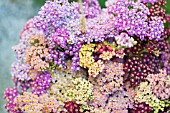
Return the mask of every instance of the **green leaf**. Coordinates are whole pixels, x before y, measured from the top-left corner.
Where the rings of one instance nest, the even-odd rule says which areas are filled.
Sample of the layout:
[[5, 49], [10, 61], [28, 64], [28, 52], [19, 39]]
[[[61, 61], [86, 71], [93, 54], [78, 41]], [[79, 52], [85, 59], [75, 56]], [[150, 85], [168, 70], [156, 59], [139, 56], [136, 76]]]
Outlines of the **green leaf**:
[[145, 49], [139, 52], [141, 53], [139, 54], [144, 53], [146, 53], [144, 52], [148, 53], [148, 51], [149, 50]]

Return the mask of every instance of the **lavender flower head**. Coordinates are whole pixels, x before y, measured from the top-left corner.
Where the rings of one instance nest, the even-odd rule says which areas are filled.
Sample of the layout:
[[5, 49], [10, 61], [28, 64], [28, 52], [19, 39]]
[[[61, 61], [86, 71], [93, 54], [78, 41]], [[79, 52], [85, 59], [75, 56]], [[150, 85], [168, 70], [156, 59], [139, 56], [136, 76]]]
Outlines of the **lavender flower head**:
[[52, 38], [54, 42], [60, 46], [60, 47], [65, 48], [67, 44], [67, 41], [69, 38], [67, 31], [63, 28], [60, 28], [56, 29], [56, 32], [52, 34]]
[[43, 7], [41, 7], [41, 9], [38, 14], [40, 15], [36, 16], [35, 16], [33, 20], [34, 24], [38, 30], [42, 30], [46, 37], [46, 39], [51, 40], [51, 33], [54, 33], [56, 30], [57, 29], [63, 26], [66, 26], [68, 22], [74, 19], [79, 19], [79, 13], [77, 9], [76, 11], [76, 7], [78, 7], [78, 4], [74, 3], [68, 3], [68, 1], [66, 1], [63, 3], [58, 3], [58, 1], [57, 0], [53, 2], [51, 1], [47, 1]]
[[101, 8], [99, 3], [98, 0], [84, 0], [83, 3], [83, 10], [86, 18], [93, 18], [100, 14], [101, 12]]
[[27, 47], [25, 43], [23, 42], [19, 43], [19, 44], [12, 47], [12, 50], [15, 52], [17, 60], [19, 61], [23, 61], [25, 59], [26, 47]]
[[156, 38], [157, 41], [160, 40], [161, 36], [163, 35], [164, 29], [164, 25], [162, 19], [159, 17], [151, 17], [151, 20], [149, 24], [149, 31], [148, 36], [149, 34], [149, 39], [151, 40], [155, 38]]
[[28, 21], [25, 25], [23, 30], [21, 31], [20, 36], [20, 42], [23, 42], [25, 45], [29, 39], [34, 36], [44, 35], [42, 34], [44, 33], [40, 30], [38, 30], [35, 26], [33, 22], [35, 20], [32, 19], [28, 20]]
[[[108, 13], [115, 16], [114, 20], [115, 22], [115, 26], [119, 32], [126, 31], [127, 31], [130, 36], [136, 36], [140, 37], [141, 40], [144, 40], [144, 38], [149, 37], [149, 39], [154, 39], [159, 40], [161, 35], [162, 35], [164, 29], [163, 26], [163, 21], [156, 17], [154, 17], [153, 16], [152, 21], [149, 21], [148, 15], [150, 14], [149, 9], [143, 4], [139, 2], [135, 2], [126, 0], [118, 0], [116, 3], [108, 6]], [[158, 23], [156, 24], [154, 20], [157, 19], [158, 19]], [[156, 28], [157, 26], [157, 30]], [[159, 33], [156, 33], [157, 32]]]
[[31, 68], [28, 64], [22, 64], [19, 62], [14, 62], [11, 67], [12, 78], [13, 77], [17, 78], [17, 79], [22, 81], [26, 80], [26, 81], [30, 80], [30, 77], [28, 75]]

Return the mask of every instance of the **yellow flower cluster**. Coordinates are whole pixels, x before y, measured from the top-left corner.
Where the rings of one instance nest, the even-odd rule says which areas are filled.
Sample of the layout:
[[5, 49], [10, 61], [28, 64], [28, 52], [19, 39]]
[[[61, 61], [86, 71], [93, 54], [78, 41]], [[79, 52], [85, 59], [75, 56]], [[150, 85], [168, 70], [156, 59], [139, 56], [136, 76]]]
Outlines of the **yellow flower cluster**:
[[79, 54], [80, 62], [80, 66], [84, 68], [88, 68], [89, 69], [88, 72], [90, 76], [96, 77], [99, 73], [100, 72], [102, 72], [104, 68], [104, 65], [102, 61], [100, 60], [96, 62], [94, 61], [96, 60], [94, 60], [92, 55], [95, 49], [94, 49], [96, 45], [94, 44], [86, 44], [85, 46], [84, 44], [80, 50]]
[[79, 54], [80, 62], [80, 66], [84, 68], [89, 68], [95, 61], [92, 56], [92, 55], [94, 51], [95, 44], [86, 44], [85, 46], [84, 44], [80, 50]]
[[31, 94], [33, 93], [24, 92], [24, 94], [17, 97], [16, 97], [14, 102], [16, 103], [21, 110], [29, 113], [38, 112], [36, 113], [41, 113], [41, 112], [43, 105], [38, 102], [39, 99], [37, 95]]
[[82, 108], [83, 112], [86, 108], [86, 110], [89, 109], [88, 106], [87, 102], [92, 99], [93, 99], [93, 86], [90, 82], [85, 79], [79, 78], [74, 79], [72, 81], [73, 85], [71, 88], [66, 91], [65, 96], [68, 97], [69, 102], [70, 101], [77, 101], [75, 102], [82, 105]]
[[102, 58], [104, 60], [110, 60], [114, 55], [115, 57], [116, 52], [115, 54], [115, 51], [105, 51], [101, 54], [100, 54], [99, 58]]
[[78, 77], [80, 78], [71, 77], [72, 76], [65, 78], [65, 79], [61, 77], [60, 78], [58, 81], [62, 80], [61, 82], [57, 82], [51, 86], [50, 90], [48, 92], [49, 94], [54, 95], [56, 99], [62, 103], [70, 101], [76, 101], [77, 104], [81, 104], [82, 110], [87, 109], [88, 109], [87, 102], [93, 98], [93, 86], [90, 82], [83, 78]]
[[64, 95], [66, 92], [70, 87], [71, 86], [73, 86], [72, 79], [74, 79], [78, 77], [86, 78], [87, 73], [86, 71], [81, 69], [81, 70], [76, 72], [72, 72], [70, 68], [71, 62], [72, 61], [67, 61], [67, 69], [61, 69], [55, 70], [52, 74], [52, 80], [53, 84], [51, 86], [49, 91], [48, 89], [48, 93], [55, 96], [57, 100], [63, 102], [63, 103], [68, 101], [68, 98]]
[[57, 100], [62, 102], [63, 103], [68, 101], [68, 99], [69, 98], [65, 97], [64, 93], [65, 94], [68, 89], [69, 89], [72, 84], [72, 83], [68, 81], [72, 81], [70, 80], [74, 78], [69, 77], [71, 78], [67, 77], [68, 78], [63, 77], [60, 77], [60, 79], [58, 79], [56, 83], [53, 84], [48, 92], [50, 95], [54, 95]]
[[24, 62], [29, 64], [29, 65], [33, 67], [33, 69], [38, 71], [42, 71], [48, 67], [49, 67], [49, 62], [48, 64], [45, 60], [45, 56], [48, 56], [49, 54], [49, 50], [48, 50], [46, 42], [44, 41], [42, 36], [36, 36], [31, 38], [27, 41], [31, 44], [33, 45], [27, 47], [26, 50], [27, 50], [26, 59], [25, 58]]
[[89, 68], [88, 72], [90, 76], [96, 77], [99, 73], [100, 72], [102, 72], [105, 66], [104, 67], [103, 61], [99, 60], [98, 61], [93, 63]]
[[95, 52], [99, 51], [102, 47], [103, 45], [104, 44], [101, 43], [97, 44], [97, 45], [95, 49]]
[[59, 106], [59, 102], [53, 97], [52, 96], [48, 97], [49, 96], [45, 94], [38, 97], [38, 96], [33, 94], [29, 92], [24, 92], [24, 94], [22, 95], [17, 96], [14, 101], [21, 110], [26, 112], [29, 113], [49, 113], [53, 111], [53, 112], [57, 112]]
[[154, 112], [154, 113], [158, 113], [161, 109], [162, 112], [164, 109], [164, 107], [168, 107], [170, 105], [170, 101], [168, 100], [161, 100], [156, 97], [153, 93], [151, 89], [151, 87], [149, 83], [147, 82], [142, 82], [135, 90], [136, 95], [135, 96], [135, 100], [140, 103], [144, 102], [153, 108]]

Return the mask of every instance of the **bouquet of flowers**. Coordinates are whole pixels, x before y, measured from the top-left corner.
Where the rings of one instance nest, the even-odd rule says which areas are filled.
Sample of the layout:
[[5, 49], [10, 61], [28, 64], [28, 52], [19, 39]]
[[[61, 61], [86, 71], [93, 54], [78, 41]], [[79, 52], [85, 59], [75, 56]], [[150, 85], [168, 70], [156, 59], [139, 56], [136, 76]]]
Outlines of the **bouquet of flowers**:
[[20, 35], [20, 43], [12, 48], [16, 55], [16, 61], [12, 64], [11, 69], [12, 77], [14, 84], [14, 88], [7, 88], [3, 95], [6, 102], [5, 107], [9, 113], [153, 113], [168, 113], [170, 106], [170, 45], [168, 42], [168, 37], [170, 34], [170, 28], [166, 28], [166, 23], [170, 22], [170, 15], [166, 14], [164, 7], [166, 7], [166, 0], [110, 0], [106, 1], [106, 8], [101, 9], [97, 0], [87, 0], [69, 3], [67, 0], [56, 0], [52, 1], [48, 1], [41, 8], [38, 15], [28, 21]]

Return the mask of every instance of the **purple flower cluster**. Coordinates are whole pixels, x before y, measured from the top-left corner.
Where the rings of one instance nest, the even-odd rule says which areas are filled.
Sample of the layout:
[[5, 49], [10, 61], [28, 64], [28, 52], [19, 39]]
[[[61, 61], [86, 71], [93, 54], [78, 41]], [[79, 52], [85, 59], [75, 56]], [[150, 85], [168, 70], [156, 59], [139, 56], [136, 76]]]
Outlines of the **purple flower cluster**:
[[[148, 26], [147, 14], [148, 16], [149, 14], [149, 9], [143, 4], [136, 2], [136, 3], [131, 1], [129, 2], [128, 0], [122, 1], [124, 0], [118, 0], [115, 5], [110, 5], [108, 8], [108, 13], [112, 15], [115, 15], [115, 20], [114, 18], [115, 23], [115, 27], [117, 28], [119, 32], [124, 31], [124, 30], [128, 32], [128, 34], [132, 36], [134, 35], [138, 36], [142, 39], [147, 36]], [[124, 13], [125, 12], [127, 13]]]
[[17, 79], [22, 81], [27, 80], [25, 81], [30, 80], [30, 77], [28, 75], [31, 68], [28, 64], [22, 64], [19, 62], [14, 62], [11, 67], [12, 78], [13, 77], [17, 78]]
[[141, 54], [142, 61], [145, 65], [146, 63], [152, 73], [158, 73], [159, 71], [160, 65], [159, 67], [160, 61], [157, 56], [153, 55], [150, 55], [146, 53], [142, 53], [144, 54]]
[[163, 66], [166, 70], [168, 75], [170, 75], [170, 59], [169, 61], [170, 57], [170, 46], [168, 46], [168, 48], [164, 51], [163, 52], [161, 57], [161, 61], [163, 64]]
[[74, 71], [80, 70], [79, 61], [79, 56], [78, 52], [79, 52], [82, 46], [82, 44], [80, 43], [76, 43], [78, 44], [75, 44], [68, 46], [66, 52], [65, 50], [65, 54], [71, 56], [72, 58], [71, 70]]
[[67, 31], [63, 28], [60, 28], [56, 29], [56, 31], [52, 34], [52, 38], [55, 43], [62, 48], [65, 48], [67, 44], [67, 41], [69, 38]]
[[20, 93], [22, 94], [27, 91], [27, 90], [31, 88], [32, 82], [32, 80], [28, 80], [30, 81], [18, 81], [20, 89]]
[[12, 48], [16, 55], [17, 60], [21, 61], [25, 59], [25, 57], [26, 47], [27, 47], [25, 43], [23, 42], [19, 43], [19, 44], [12, 47]]
[[83, 10], [86, 18], [93, 18], [100, 14], [101, 12], [101, 8], [99, 2], [96, 0], [84, 0], [83, 3]]
[[[126, 0], [118, 0], [115, 5], [112, 5], [108, 6], [108, 12], [110, 15], [114, 15], [115, 17], [114, 22], [115, 20], [115, 26], [119, 32], [123, 31], [127, 31], [129, 35], [134, 36], [134, 35], [140, 37], [141, 40], [144, 40], [145, 37], [149, 37], [149, 39], [155, 39], [159, 40], [160, 37], [163, 32], [164, 28], [163, 29], [163, 24], [162, 20], [158, 17], [153, 17], [151, 22], [149, 21], [148, 16], [150, 13], [148, 8], [143, 4], [139, 2], [135, 2]], [[154, 20], [158, 20], [158, 21], [157, 25]], [[127, 13], [124, 13], [125, 12]], [[155, 34], [156, 33], [158, 34]]]
[[[113, 37], [115, 34], [115, 28], [113, 26], [113, 21], [111, 17], [106, 13], [102, 13], [102, 14], [97, 17], [96, 17], [92, 19], [88, 19], [87, 22], [87, 32], [84, 34], [82, 34], [82, 38], [81, 36], [79, 40], [81, 41], [84, 41], [88, 43], [97, 42], [101, 42], [108, 38], [109, 37]], [[103, 18], [104, 17], [106, 18]]]
[[58, 3], [57, 1], [51, 2], [53, 1], [47, 1], [44, 6], [43, 6], [40, 10], [38, 14], [40, 15], [34, 17], [33, 22], [37, 29], [42, 30], [46, 36], [47, 39], [51, 40], [51, 34], [55, 32], [57, 28], [63, 27], [67, 26], [67, 23], [72, 20], [77, 19], [75, 18], [79, 19], [79, 13], [76, 9], [77, 6], [78, 8], [78, 4], [76, 3], [71, 3], [71, 4], [67, 2], [63, 3]]
[[164, 31], [164, 27], [162, 19], [158, 17], [151, 17], [151, 20], [149, 24], [149, 31], [150, 29], [149, 33], [150, 31], [149, 35], [149, 39], [151, 40], [155, 38], [157, 39], [155, 40], [160, 40], [161, 36], [162, 36]]
[[78, 55], [79, 55], [78, 53], [82, 45], [82, 44], [78, 42], [77, 44], [71, 44], [67, 45], [64, 49], [56, 46], [50, 49], [50, 52], [49, 57], [48, 55], [46, 59], [50, 61], [53, 61], [53, 65], [57, 65], [60, 68], [66, 69], [66, 65], [65, 61], [69, 59], [72, 59], [72, 63], [71, 68], [72, 71], [80, 70], [79, 63], [79, 59]]
[[42, 73], [44, 74], [39, 74], [35, 77], [33, 82], [32, 83], [31, 89], [32, 87], [32, 93], [38, 95], [40, 95], [46, 93], [46, 89], [50, 88], [51, 84], [50, 86], [50, 82], [52, 82], [52, 79], [50, 73], [46, 71], [47, 72]]
[[36, 36], [42, 35], [44, 33], [42, 31], [38, 30], [37, 29], [34, 24], [33, 21], [35, 20], [31, 19], [25, 24], [25, 25], [23, 30], [21, 31], [20, 36], [20, 41], [26, 43], [31, 37]]
[[21, 95], [22, 94], [27, 91], [27, 90], [31, 88], [32, 80], [31, 79], [29, 80], [24, 80], [24, 81], [17, 79], [19, 78], [13, 77], [12, 80], [13, 78], [14, 86], [18, 88], [17, 92], [18, 91]]
[[18, 95], [18, 90], [15, 86], [14, 88], [7, 88], [5, 92], [4, 93], [4, 97], [7, 102], [5, 105], [5, 107], [9, 113], [22, 113], [24, 112], [21, 112], [21, 109], [20, 111], [14, 102], [14, 100]]

